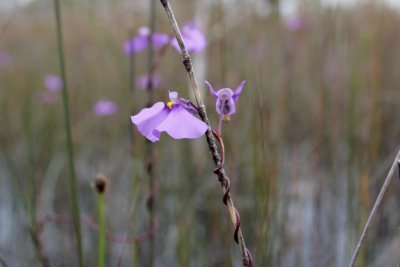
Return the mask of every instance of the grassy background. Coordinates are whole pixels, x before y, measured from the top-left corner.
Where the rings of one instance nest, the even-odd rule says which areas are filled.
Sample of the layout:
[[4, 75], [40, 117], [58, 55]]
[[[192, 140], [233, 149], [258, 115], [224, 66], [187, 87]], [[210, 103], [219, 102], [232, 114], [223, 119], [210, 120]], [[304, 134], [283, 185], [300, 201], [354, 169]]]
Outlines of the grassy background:
[[[200, 85], [206, 79], [217, 87], [235, 87], [243, 80], [247, 81], [231, 123], [224, 125], [224, 138], [227, 151], [226, 168], [232, 181], [232, 195], [241, 214], [244, 236], [258, 266], [343, 266], [347, 264], [387, 170], [399, 147], [400, 126], [396, 119], [400, 117], [399, 64], [400, 13], [377, 5], [359, 5], [352, 9], [322, 8], [315, 4], [303, 4], [298, 15], [306, 25], [298, 31], [290, 31], [278, 13], [263, 14], [258, 6], [237, 2], [233, 5], [211, 2], [200, 6], [199, 2], [172, 1], [179, 23], [195, 18], [203, 27], [209, 42], [206, 50], [193, 58]], [[44, 89], [43, 78], [48, 73], [59, 73], [52, 1], [38, 1], [28, 6], [0, 14], [0, 50], [12, 56], [11, 67], [0, 66], [0, 181], [0, 257], [11, 266], [40, 266], [40, 253], [48, 258], [51, 266], [76, 266], [77, 260], [71, 223], [48, 222], [41, 228], [41, 252], [37, 250], [29, 229], [49, 214], [71, 215], [66, 164], [65, 136], [61, 104], [42, 105], [33, 100]], [[70, 1], [62, 2], [65, 47], [75, 159], [82, 215], [97, 220], [96, 195], [90, 184], [98, 171], [110, 177], [111, 186], [105, 197], [106, 230], [113, 235], [133, 237], [149, 230], [146, 203], [148, 192], [148, 178], [145, 171], [145, 139], [134, 129], [132, 153], [129, 115], [139, 111], [147, 101], [147, 92], [130, 89], [129, 59], [123, 54], [123, 44], [129, 33], [148, 23], [148, 5], [139, 1]], [[154, 266], [240, 266], [239, 250], [233, 241], [233, 232], [208, 152], [204, 139], [178, 141], [164, 135], [156, 145], [156, 176], [158, 183], [156, 202], [158, 228], [155, 237]], [[395, 179], [386, 195], [362, 253], [359, 266], [396, 266], [399, 261], [399, 183]], [[164, 80], [163, 88], [156, 91], [156, 98], [165, 102], [168, 90], [177, 90], [185, 99], [192, 96], [179, 54], [169, 49], [159, 68]], [[148, 242], [131, 245], [108, 241], [106, 266], [114, 266], [122, 254], [122, 266], [146, 266]], [[82, 223], [85, 260], [88, 266], [96, 265], [97, 232]], [[104, 97], [116, 101], [121, 109], [114, 117], [98, 118], [91, 112], [95, 100]], [[157, 1], [157, 31], [172, 33], [166, 17]], [[135, 56], [135, 76], [147, 73], [147, 56], [145, 52]], [[214, 101], [203, 87], [210, 118], [215, 128], [217, 122]]]

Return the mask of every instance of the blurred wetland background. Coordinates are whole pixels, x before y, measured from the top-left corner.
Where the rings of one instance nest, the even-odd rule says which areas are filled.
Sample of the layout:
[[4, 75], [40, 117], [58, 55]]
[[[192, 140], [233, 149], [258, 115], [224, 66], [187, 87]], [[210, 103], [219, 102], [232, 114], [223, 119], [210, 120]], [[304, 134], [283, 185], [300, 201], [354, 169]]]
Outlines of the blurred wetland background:
[[[400, 144], [400, 4], [396, 1], [345, 1], [336, 4], [330, 1], [228, 0], [172, 0], [171, 4], [181, 25], [188, 21], [195, 21], [208, 39], [206, 49], [192, 56], [198, 81], [201, 86], [213, 127], [217, 126], [215, 101], [203, 83], [206, 79], [217, 88], [229, 87], [234, 89], [243, 80], [247, 81], [239, 100], [236, 112], [223, 129], [226, 151], [226, 169], [231, 179], [233, 199], [241, 215], [242, 230], [257, 266], [347, 266], [371, 208]], [[79, 266], [72, 226], [69, 220], [71, 210], [63, 111], [60, 90], [49, 88], [44, 81], [48, 75], [60, 75], [53, 6], [51, 0], [13, 1], [0, 0], [0, 156], [0, 258], [9, 266], [43, 266], [43, 256], [49, 260], [49, 266]], [[148, 94], [133, 81], [148, 71], [147, 49], [128, 57], [124, 52], [124, 42], [149, 23], [150, 1], [123, 0], [94, 1], [62, 0], [64, 43], [74, 154], [82, 221], [84, 256], [87, 267], [96, 265], [98, 232], [92, 227], [97, 217], [97, 196], [91, 185], [97, 172], [105, 173], [110, 178], [110, 187], [105, 196], [106, 231], [115, 237], [133, 238], [149, 231], [149, 218], [146, 206], [149, 190], [146, 168], [147, 142], [131, 124], [130, 117], [146, 106]], [[233, 228], [222, 200], [222, 195], [204, 137], [197, 140], [175, 140], [164, 134], [154, 147], [156, 152], [154, 171], [157, 184], [155, 207], [157, 226], [154, 236], [153, 266], [242, 266], [239, 249], [233, 240]], [[392, 182], [361, 252], [358, 266], [398, 266], [400, 259], [400, 181], [396, 178]], [[156, 101], [168, 101], [168, 90], [176, 90], [182, 98], [194, 99], [180, 55], [170, 47], [160, 63], [161, 84], [154, 92]], [[116, 240], [107, 242], [107, 266], [115, 266], [120, 258], [122, 266], [148, 266], [149, 240], [127, 244]], [[156, 1], [156, 32], [173, 34], [160, 2]], [[113, 101], [114, 109], [110, 114], [99, 114], [94, 108], [97, 100]]]

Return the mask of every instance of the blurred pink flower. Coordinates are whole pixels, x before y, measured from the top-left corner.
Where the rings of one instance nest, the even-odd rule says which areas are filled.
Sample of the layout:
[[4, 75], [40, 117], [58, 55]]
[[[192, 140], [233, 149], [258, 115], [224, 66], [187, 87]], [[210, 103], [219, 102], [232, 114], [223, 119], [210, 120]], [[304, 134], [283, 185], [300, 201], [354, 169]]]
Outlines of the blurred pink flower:
[[160, 74], [158, 73], [153, 73], [152, 75], [146, 74], [138, 77], [136, 81], [136, 86], [139, 88], [144, 90], [148, 88], [149, 79], [151, 78], [152, 84], [152, 88], [158, 88], [160, 87], [162, 82], [162, 78]]
[[56, 75], [52, 74], [50, 74], [45, 76], [43, 81], [45, 86], [48, 91], [55, 92], [60, 91], [63, 87], [63, 83], [60, 77]]
[[[186, 46], [187, 51], [190, 53], [198, 53], [205, 49], [205, 48], [207, 44], [206, 39], [204, 34], [197, 25], [193, 22], [188, 22], [182, 26], [182, 36]], [[177, 41], [175, 37], [171, 42], [171, 45], [180, 53], [180, 49]]]
[[298, 17], [291, 17], [293, 18], [289, 18], [286, 22], [286, 27], [290, 30], [294, 32], [301, 30], [305, 25], [304, 20]]
[[100, 99], [94, 104], [92, 110], [95, 114], [96, 115], [100, 117], [111, 116], [118, 112], [118, 107], [116, 103], [110, 100], [104, 99]]
[[0, 68], [7, 68], [11, 67], [12, 62], [12, 58], [11, 57], [8, 53], [0, 51]]
[[[150, 29], [146, 27], [141, 27], [138, 34], [124, 43], [124, 50], [126, 55], [143, 51], [149, 44], [148, 40], [150, 33]], [[152, 40], [152, 44], [155, 49], [159, 48], [165, 45], [170, 41], [170, 37], [166, 34], [162, 33], [153, 33]]]

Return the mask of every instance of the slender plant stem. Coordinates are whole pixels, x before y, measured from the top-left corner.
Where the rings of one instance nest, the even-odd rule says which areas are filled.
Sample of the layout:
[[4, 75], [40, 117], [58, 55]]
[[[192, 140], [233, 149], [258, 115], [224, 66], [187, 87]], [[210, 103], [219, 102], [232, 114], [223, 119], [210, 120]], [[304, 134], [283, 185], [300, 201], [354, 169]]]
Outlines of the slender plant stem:
[[[134, 132], [134, 128], [133, 124], [129, 121], [129, 132], [131, 149], [130, 150], [131, 154], [132, 172], [131, 176], [132, 182], [132, 198], [135, 198], [137, 195], [138, 181], [137, 183], [138, 178], [136, 174], [135, 158], [136, 156], [135, 152], [136, 144], [136, 140]], [[136, 77], [135, 73], [136, 69], [135, 65], [136, 53], [131, 53], [129, 57], [129, 85], [130, 99], [134, 99], [135, 89], [136, 89], [135, 84], [135, 77]], [[132, 266], [138, 265], [136, 263], [137, 258], [136, 253], [136, 246], [131, 246], [131, 254]], [[122, 256], [124, 252], [126, 246], [124, 245], [121, 252], [120, 256], [118, 258], [116, 266], [118, 267], [121, 266], [122, 260]], [[128, 40], [132, 40], [133, 36], [134, 36], [133, 31], [130, 31]], [[131, 51], [134, 51], [134, 42], [129, 41], [131, 47]], [[131, 107], [131, 113], [134, 114], [134, 106], [132, 102]], [[132, 221], [132, 229], [135, 230], [135, 223], [136, 222]], [[129, 216], [128, 223], [130, 223], [131, 216]], [[128, 229], [128, 225], [126, 228]]]
[[33, 128], [32, 124], [33, 124], [31, 115], [32, 115], [31, 109], [29, 105], [28, 110], [28, 120], [27, 124], [28, 128], [27, 130], [28, 136], [28, 161], [29, 165], [28, 172], [29, 181], [28, 196], [28, 210], [30, 217], [30, 221], [31, 227], [33, 232], [36, 232], [37, 228], [36, 221], [36, 190], [35, 171], [36, 173], [35, 166], [34, 143]]
[[[154, 144], [148, 141], [147, 146], [148, 153], [147, 154], [148, 159], [146, 168], [149, 180], [149, 193], [147, 201], [147, 206], [149, 217], [149, 222], [150, 230], [154, 228], [156, 220], [155, 210], [156, 190], [156, 179], [154, 175], [155, 153], [155, 149]], [[154, 101], [154, 92], [153, 77], [154, 71], [153, 67], [154, 61], [154, 56], [153, 35], [155, 30], [156, 4], [155, 0], [150, 0], [150, 10], [149, 23], [150, 33], [148, 37], [149, 48], [148, 53], [148, 63], [149, 77], [147, 85], [148, 99], [148, 106], [153, 105]], [[148, 266], [152, 267], [154, 262], [154, 233], [149, 237], [148, 260]]]
[[384, 182], [377, 198], [371, 211], [367, 221], [365, 225], [353, 255], [351, 261], [349, 265], [349, 267], [354, 267], [357, 261], [360, 252], [361, 246], [362, 246], [364, 242], [370, 226], [371, 222], [374, 218], [385, 193], [394, 175], [398, 162], [400, 158], [400, 150], [399, 150], [396, 157], [395, 158], [390, 169]]
[[58, 51], [60, 66], [61, 77], [63, 82], [63, 86], [62, 95], [64, 111], [64, 120], [66, 136], [67, 151], [68, 155], [69, 179], [71, 195], [72, 210], [77, 246], [77, 251], [79, 259], [79, 266], [82, 267], [84, 266], [83, 252], [81, 232], [80, 219], [79, 196], [77, 192], [77, 181], [75, 171], [73, 154], [72, 136], [71, 131], [69, 111], [68, 96], [68, 90], [66, 76], [63, 42], [62, 29], [62, 21], [60, 5], [59, 0], [54, 0], [54, 10], [55, 16], [57, 37]]
[[28, 103], [27, 112], [27, 117], [28, 149], [28, 160], [29, 164], [28, 173], [29, 180], [28, 195], [27, 207], [30, 218], [30, 227], [29, 231], [34, 245], [36, 254], [40, 262], [43, 267], [49, 267], [49, 262], [44, 252], [43, 243], [40, 235], [39, 234], [36, 216], [36, 194], [35, 163], [34, 138], [32, 116], [32, 112], [31, 107]]
[[98, 255], [98, 266], [101, 267], [105, 267], [106, 253], [106, 233], [104, 217], [104, 194], [102, 193], [98, 193], [98, 212], [99, 232]]
[[168, 0], [160, 0], [161, 3], [165, 10], [176, 36], [177, 41], [181, 50], [183, 59], [183, 63], [188, 74], [191, 85], [197, 104], [200, 117], [208, 126], [208, 130], [206, 132], [206, 136], [210, 152], [211, 152], [214, 163], [218, 168], [215, 171], [221, 184], [224, 196], [224, 203], [227, 205], [231, 220], [236, 227], [235, 234], [235, 239], [238, 243], [241, 251], [243, 266], [253, 266], [251, 255], [245, 244], [245, 241], [240, 226], [240, 222], [238, 213], [234, 205], [229, 189], [230, 187], [228, 178], [222, 165], [222, 161], [218, 151], [217, 147], [206, 111], [206, 109], [202, 99], [190, 57], [187, 51], [178, 25]]

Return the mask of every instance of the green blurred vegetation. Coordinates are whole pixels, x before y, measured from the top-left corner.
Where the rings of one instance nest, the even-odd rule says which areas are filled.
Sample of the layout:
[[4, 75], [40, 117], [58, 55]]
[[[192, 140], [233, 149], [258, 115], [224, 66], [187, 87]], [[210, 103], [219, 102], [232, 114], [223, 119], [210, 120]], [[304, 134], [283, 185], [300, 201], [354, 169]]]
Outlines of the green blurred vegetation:
[[[243, 80], [247, 81], [231, 123], [224, 125], [224, 138], [227, 151], [226, 168], [232, 182], [232, 194], [240, 212], [244, 236], [258, 266], [342, 266], [347, 264], [387, 170], [399, 147], [400, 85], [400, 13], [371, 3], [351, 9], [324, 8], [311, 4], [302, 6], [298, 15], [305, 25], [295, 32], [286, 27], [286, 19], [276, 14], [262, 15], [253, 5], [212, 3], [200, 10], [196, 2], [172, 1], [179, 23], [196, 18], [203, 27], [208, 38], [208, 47], [203, 53], [193, 56], [195, 71], [199, 71], [209, 113], [214, 127], [218, 124], [213, 101], [204, 87], [204, 78], [217, 87], [235, 87]], [[7, 67], [0, 67], [0, 170], [0, 255], [9, 266], [40, 266], [40, 253], [48, 258], [51, 266], [76, 266], [77, 257], [70, 223], [47, 222], [41, 230], [42, 251], [35, 252], [35, 243], [28, 230], [32, 220], [40, 224], [47, 215], [71, 215], [67, 175], [65, 137], [61, 104], [47, 105], [36, 102], [34, 97], [44, 89], [43, 78], [48, 73], [59, 74], [54, 17], [50, 1], [39, 1], [27, 6], [0, 14], [0, 51], [10, 54], [13, 63]], [[148, 231], [146, 204], [148, 193], [145, 165], [145, 139], [134, 129], [132, 138], [130, 116], [147, 104], [147, 92], [130, 87], [130, 78], [147, 72], [147, 52], [135, 55], [134, 73], [130, 73], [129, 62], [123, 51], [123, 42], [148, 20], [148, 6], [134, 1], [63, 1], [63, 24], [75, 160], [82, 214], [97, 220], [96, 194], [90, 184], [99, 171], [110, 177], [111, 185], [104, 199], [107, 231], [116, 236], [135, 236]], [[177, 141], [164, 134], [157, 144], [155, 170], [158, 186], [156, 201], [158, 227], [155, 237], [155, 266], [240, 266], [239, 250], [233, 240], [233, 232], [204, 139]], [[396, 266], [399, 261], [399, 183], [394, 181], [372, 226], [358, 266]], [[156, 99], [166, 101], [168, 90], [176, 89], [183, 98], [192, 97], [180, 56], [174, 49], [169, 49], [159, 68], [164, 80], [163, 88], [156, 90]], [[144, 266], [147, 242], [133, 245], [107, 241], [107, 266], [115, 266], [120, 256], [123, 266]], [[83, 223], [85, 259], [89, 267], [96, 264], [97, 232]], [[92, 114], [92, 105], [103, 96], [118, 103], [120, 112], [115, 116], [100, 118]], [[172, 33], [165, 14], [158, 4], [156, 25], [157, 31]]]

